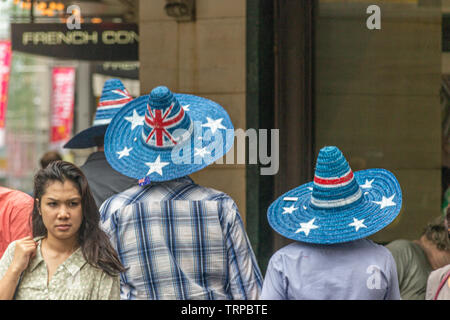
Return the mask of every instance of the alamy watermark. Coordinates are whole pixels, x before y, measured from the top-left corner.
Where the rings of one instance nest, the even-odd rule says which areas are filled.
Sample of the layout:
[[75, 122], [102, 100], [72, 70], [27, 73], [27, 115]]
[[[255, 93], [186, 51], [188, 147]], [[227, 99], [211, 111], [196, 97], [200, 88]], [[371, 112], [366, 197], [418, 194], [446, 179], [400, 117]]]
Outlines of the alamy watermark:
[[366, 25], [369, 30], [373, 30], [375, 29], [380, 30], [381, 28], [381, 10], [379, 6], [375, 5], [369, 5], [371, 6], [367, 7], [366, 13], [371, 15], [367, 18], [366, 23]]
[[66, 25], [69, 30], [72, 30], [77, 29], [77, 30], [81, 29], [81, 8], [77, 5], [70, 5], [67, 9], [67, 14], [71, 14], [70, 15], [66, 21]]
[[367, 288], [372, 290], [375, 289], [381, 289], [381, 270], [379, 266], [375, 265], [371, 265], [367, 268], [366, 273], [370, 274], [370, 275], [366, 282]]
[[[279, 129], [261, 129], [257, 130], [252, 128], [246, 130], [240, 129], [229, 129], [203, 130], [204, 125], [200, 122], [193, 122], [192, 132], [182, 129], [175, 130], [171, 135], [172, 139], [180, 142], [174, 146], [171, 152], [171, 159], [174, 164], [196, 164], [209, 163], [213, 162], [220, 165], [225, 164], [240, 164], [261, 165], [260, 172], [261, 175], [274, 175], [278, 173], [279, 167]], [[215, 161], [217, 154], [221, 154], [229, 148], [227, 154]], [[181, 141], [185, 136], [189, 136], [188, 143]]]

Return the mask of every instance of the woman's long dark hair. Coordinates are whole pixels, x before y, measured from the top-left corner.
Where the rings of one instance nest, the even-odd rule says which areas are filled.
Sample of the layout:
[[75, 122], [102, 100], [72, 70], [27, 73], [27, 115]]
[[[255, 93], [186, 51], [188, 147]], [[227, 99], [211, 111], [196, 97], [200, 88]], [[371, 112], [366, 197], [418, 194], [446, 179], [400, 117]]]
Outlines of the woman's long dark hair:
[[32, 229], [33, 237], [47, 236], [47, 230], [39, 213], [39, 203], [42, 203], [42, 197], [45, 193], [48, 186], [53, 182], [59, 181], [63, 184], [66, 180], [73, 182], [81, 196], [81, 202], [83, 219], [80, 227], [78, 231], [78, 241], [84, 257], [88, 263], [95, 267], [102, 269], [109, 275], [114, 276], [126, 270], [121, 263], [116, 252], [112, 246], [106, 233], [99, 227], [100, 215], [94, 199], [92, 195], [86, 178], [80, 169], [73, 164], [65, 161], [56, 161], [49, 164], [47, 168], [39, 170], [35, 176], [34, 181], [34, 205], [32, 215]]

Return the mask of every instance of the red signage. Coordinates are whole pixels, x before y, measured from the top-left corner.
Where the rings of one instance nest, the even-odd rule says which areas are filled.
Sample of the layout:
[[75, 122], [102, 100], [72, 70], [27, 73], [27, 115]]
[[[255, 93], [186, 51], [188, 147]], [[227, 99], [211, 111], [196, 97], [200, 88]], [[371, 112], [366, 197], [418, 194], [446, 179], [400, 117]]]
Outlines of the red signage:
[[75, 80], [75, 68], [71, 67], [55, 67], [52, 71], [52, 105], [51, 128], [51, 133], [50, 142], [53, 147], [60, 148], [70, 139], [73, 123], [74, 102]]
[[5, 119], [7, 107], [8, 92], [9, 76], [10, 72], [11, 56], [11, 41], [0, 41], [0, 129], [3, 129], [5, 126]]

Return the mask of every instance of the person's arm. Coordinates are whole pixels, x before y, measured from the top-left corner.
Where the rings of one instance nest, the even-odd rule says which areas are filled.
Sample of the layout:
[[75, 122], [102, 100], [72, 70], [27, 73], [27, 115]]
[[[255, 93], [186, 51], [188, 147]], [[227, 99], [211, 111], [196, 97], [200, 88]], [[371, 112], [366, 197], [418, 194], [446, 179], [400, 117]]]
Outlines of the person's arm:
[[[117, 227], [116, 215], [117, 213], [111, 211], [111, 207], [109, 205], [109, 199], [103, 203], [100, 209], [101, 219], [100, 226], [103, 231], [108, 235], [110, 242], [113, 248], [117, 253], [120, 260], [120, 255], [118, 251]], [[120, 276], [120, 281], [118, 278], [119, 292], [119, 299], [121, 295], [120, 290], [126, 285], [123, 280], [124, 278], [122, 273]]]
[[32, 235], [30, 223], [30, 218], [32, 213], [33, 207], [33, 198], [29, 197], [22, 200], [24, 201], [14, 206], [14, 210], [10, 214], [10, 227], [9, 225], [10, 233], [10, 242]]
[[411, 259], [410, 248], [405, 241], [407, 240], [399, 240], [392, 242], [385, 246], [390, 252], [395, 262], [396, 269], [399, 288], [403, 288], [405, 280], [408, 281], [408, 279], [405, 279], [407, 273], [408, 261]]
[[229, 271], [229, 283], [232, 299], [239, 300], [258, 300], [262, 286], [262, 276], [249, 240], [236, 205], [231, 199], [223, 200], [221, 224], [224, 230], [225, 244], [227, 248]]
[[387, 277], [388, 281], [387, 290], [385, 294], [384, 300], [401, 300], [400, 290], [399, 285], [397, 272], [396, 263], [392, 255], [388, 251], [388, 260], [386, 265], [387, 273]]
[[281, 265], [279, 261], [279, 256], [275, 255], [270, 259], [269, 263], [264, 280], [261, 296], [260, 295], [260, 300], [287, 300], [285, 280], [282, 273], [281, 269]]
[[10, 244], [8, 248], [0, 261], [0, 300], [9, 300], [13, 299], [21, 274], [27, 267], [30, 261], [34, 256], [36, 252], [36, 244], [31, 237], [26, 237]]

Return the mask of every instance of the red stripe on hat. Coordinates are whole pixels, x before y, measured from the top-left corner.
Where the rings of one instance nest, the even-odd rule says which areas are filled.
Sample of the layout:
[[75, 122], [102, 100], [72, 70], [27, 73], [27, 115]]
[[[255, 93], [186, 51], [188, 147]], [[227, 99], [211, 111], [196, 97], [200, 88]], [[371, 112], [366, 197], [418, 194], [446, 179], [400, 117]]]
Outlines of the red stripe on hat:
[[314, 181], [316, 184], [329, 185], [335, 185], [343, 183], [350, 181], [353, 177], [353, 172], [351, 171], [345, 176], [340, 178], [334, 179], [332, 179], [320, 178], [316, 176], [314, 177]]
[[130, 98], [123, 98], [125, 99], [115, 100], [111, 100], [101, 101], [99, 102], [98, 107], [107, 106], [115, 105], [120, 104], [126, 103], [134, 99]]

